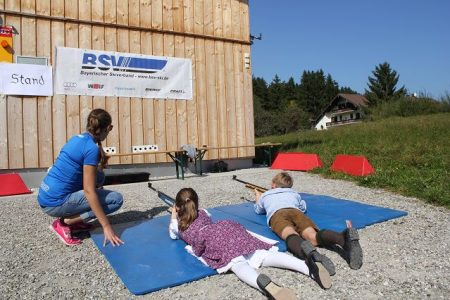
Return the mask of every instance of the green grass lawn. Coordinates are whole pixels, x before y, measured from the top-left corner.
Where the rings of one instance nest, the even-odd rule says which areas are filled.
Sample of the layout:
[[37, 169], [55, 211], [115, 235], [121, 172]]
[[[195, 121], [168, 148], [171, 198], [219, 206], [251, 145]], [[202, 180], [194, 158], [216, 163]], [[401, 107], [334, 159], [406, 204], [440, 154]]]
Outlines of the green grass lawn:
[[[269, 142], [283, 142], [280, 152], [301, 152], [318, 154], [324, 164], [324, 167], [313, 171], [329, 178], [336, 178], [356, 181], [361, 185], [370, 187], [381, 188], [405, 195], [420, 198], [432, 203], [445, 206], [450, 208], [450, 113], [410, 117], [406, 118], [396, 117], [376, 121], [344, 126], [322, 131], [303, 131], [280, 136], [272, 136], [256, 139], [256, 143]], [[364, 155], [374, 168], [376, 173], [366, 177], [355, 177], [329, 171], [336, 154]]]

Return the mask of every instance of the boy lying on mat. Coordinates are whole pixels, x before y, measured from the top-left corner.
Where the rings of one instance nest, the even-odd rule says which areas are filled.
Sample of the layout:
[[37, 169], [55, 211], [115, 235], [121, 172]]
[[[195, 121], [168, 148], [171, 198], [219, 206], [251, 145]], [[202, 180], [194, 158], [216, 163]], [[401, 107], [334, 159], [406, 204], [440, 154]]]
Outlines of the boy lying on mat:
[[329, 247], [337, 245], [344, 250], [345, 256], [350, 268], [355, 269], [361, 268], [363, 261], [363, 255], [359, 240], [358, 232], [348, 222], [347, 229], [340, 233], [331, 230], [323, 229], [319, 230], [318, 226], [309, 218], [304, 213], [306, 210], [305, 204], [298, 192], [292, 189], [293, 183], [292, 177], [286, 172], [280, 172], [272, 180], [271, 185], [271, 189], [263, 193], [259, 189], [254, 189], [255, 195], [255, 202], [254, 209], [257, 214], [266, 214], [269, 227], [281, 238], [286, 241], [287, 249], [297, 257], [301, 259], [305, 259], [307, 264], [310, 269], [318, 268], [320, 270], [326, 269], [330, 275], [335, 275], [335, 267], [332, 261], [325, 256], [317, 252], [315, 246], [320, 246]]
[[[198, 195], [192, 188], [183, 188], [177, 193], [175, 203], [172, 210], [172, 215], [169, 227], [169, 232], [172, 239], [181, 239], [189, 245], [193, 254], [201, 259], [210, 267], [215, 269], [219, 273], [223, 273], [229, 270], [236, 274], [238, 278], [252, 287], [261, 291], [273, 299], [296, 299], [295, 294], [292, 290], [278, 286], [266, 275], [257, 273], [256, 269], [262, 266], [269, 266], [293, 270], [305, 274], [311, 274], [305, 262], [286, 253], [278, 252], [278, 248], [252, 235], [239, 223], [229, 220], [224, 220], [213, 223], [208, 212], [203, 209], [199, 210]], [[323, 289], [331, 288], [331, 278], [327, 272], [312, 272], [312, 276]]]

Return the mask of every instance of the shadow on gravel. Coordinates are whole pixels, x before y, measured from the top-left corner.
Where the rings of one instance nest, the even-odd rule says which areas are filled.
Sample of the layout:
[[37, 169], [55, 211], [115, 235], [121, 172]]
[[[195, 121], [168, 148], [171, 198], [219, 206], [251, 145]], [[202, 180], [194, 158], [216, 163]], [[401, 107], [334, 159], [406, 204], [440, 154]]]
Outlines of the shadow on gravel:
[[[168, 212], [169, 206], [158, 206], [146, 211], [128, 211], [108, 216], [111, 223], [115, 225], [114, 229], [119, 236], [121, 235], [123, 231], [129, 227], [138, 225], [139, 224], [158, 215], [163, 212]], [[90, 233], [87, 231], [83, 231], [73, 234], [78, 238], [85, 239], [90, 237]], [[101, 231], [101, 227], [98, 221], [96, 220], [91, 224], [95, 225], [93, 231]]]
[[[167, 181], [171, 181], [178, 178], [174, 177], [162, 177], [160, 178], [150, 178], [150, 180], [148, 182], [154, 183]], [[201, 175], [194, 173], [185, 173], [184, 176], [185, 179], [192, 178], [207, 178], [208, 176], [209, 175], [204, 173]]]
[[163, 212], [164, 212], [168, 211], [169, 207], [167, 206], [156, 206], [158, 207], [154, 207], [149, 210], [145, 211], [128, 211], [108, 216], [109, 219], [112, 224], [124, 223], [134, 221], [144, 220], [151, 219], [156, 216], [157, 216]]
[[333, 246], [325, 247], [324, 248], [330, 251], [332, 251], [336, 253], [345, 261], [347, 261], [347, 256], [346, 258], [345, 252], [341, 247], [334, 245]]
[[[163, 212], [170, 212], [168, 206], [158, 206], [146, 211], [128, 211], [108, 216], [109, 220], [110, 220], [111, 224], [119, 224], [131, 222], [142, 221], [146, 220], [151, 219], [156, 216]], [[98, 221], [96, 220], [92, 222], [95, 228], [101, 227]]]

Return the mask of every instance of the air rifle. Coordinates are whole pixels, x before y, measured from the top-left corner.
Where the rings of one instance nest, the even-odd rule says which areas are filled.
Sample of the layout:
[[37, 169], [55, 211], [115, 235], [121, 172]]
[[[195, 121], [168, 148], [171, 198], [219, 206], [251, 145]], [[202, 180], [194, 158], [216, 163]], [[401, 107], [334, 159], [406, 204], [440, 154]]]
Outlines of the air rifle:
[[153, 187], [152, 188], [152, 183], [149, 182], [148, 185], [149, 188], [156, 192], [157, 192], [159, 198], [165, 203], [171, 207], [173, 207], [174, 203], [175, 203], [175, 199], [174, 199], [168, 195], [162, 192], [157, 190]]
[[244, 186], [250, 189], [255, 190], [255, 189], [261, 192], [262, 193], [266, 192], [268, 189], [262, 187], [242, 180], [238, 179], [236, 175], [233, 175], [232, 179], [242, 183], [246, 185]]

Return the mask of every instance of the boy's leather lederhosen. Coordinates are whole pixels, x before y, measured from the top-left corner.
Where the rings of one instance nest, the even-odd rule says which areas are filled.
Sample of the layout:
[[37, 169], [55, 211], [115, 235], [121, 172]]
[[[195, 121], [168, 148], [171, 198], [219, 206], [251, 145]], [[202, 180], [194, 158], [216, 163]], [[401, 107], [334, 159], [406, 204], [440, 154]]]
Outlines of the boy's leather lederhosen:
[[293, 227], [297, 233], [301, 235], [306, 228], [311, 227], [318, 231], [319, 229], [315, 223], [303, 213], [297, 209], [293, 208], [287, 208], [281, 209], [276, 211], [272, 216], [270, 220], [269, 224], [272, 229], [277, 235], [281, 237], [281, 232], [282, 234], [283, 229], [289, 226]]

